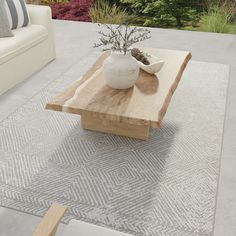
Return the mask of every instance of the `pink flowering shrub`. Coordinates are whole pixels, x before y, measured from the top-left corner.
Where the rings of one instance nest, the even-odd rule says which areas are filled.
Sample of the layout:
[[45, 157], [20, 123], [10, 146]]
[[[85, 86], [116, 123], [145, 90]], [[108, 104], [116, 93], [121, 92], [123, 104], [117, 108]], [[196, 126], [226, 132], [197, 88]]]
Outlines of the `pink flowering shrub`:
[[91, 5], [93, 2], [93, 0], [70, 0], [70, 2], [66, 3], [59, 3], [51, 4], [52, 14], [53, 19], [71, 20], [76, 21], [85, 21], [87, 22], [91, 21], [91, 20], [89, 16], [89, 9]]

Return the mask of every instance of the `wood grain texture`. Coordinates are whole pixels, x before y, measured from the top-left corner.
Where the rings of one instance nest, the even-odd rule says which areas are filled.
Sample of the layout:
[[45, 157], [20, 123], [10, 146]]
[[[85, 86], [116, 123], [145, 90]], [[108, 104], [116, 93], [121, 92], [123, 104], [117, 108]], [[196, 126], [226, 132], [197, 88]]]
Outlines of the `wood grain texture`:
[[149, 126], [141, 125], [135, 125], [127, 123], [113, 121], [111, 120], [99, 119], [91, 117], [83, 116], [82, 114], [81, 119], [82, 128], [94, 131], [96, 131], [104, 133], [111, 133], [117, 135], [146, 140], [148, 139], [149, 133]]
[[142, 50], [159, 58], [165, 61], [163, 68], [157, 75], [151, 75], [141, 70], [140, 71], [139, 78], [134, 87], [126, 90], [116, 90], [107, 86], [102, 71], [102, 64], [109, 54], [109, 51], [101, 55], [93, 66], [81, 79], [77, 81], [47, 104], [46, 108], [52, 110], [68, 112], [84, 116], [85, 115], [101, 120], [103, 119], [118, 122], [126, 123], [134, 125], [142, 125], [156, 128], [160, 127], [162, 121], [167, 110], [169, 104], [181, 78], [187, 64], [191, 58], [191, 53], [183, 51], [177, 51], [154, 48], [142, 48]]
[[61, 219], [67, 210], [67, 207], [61, 205], [56, 203], [54, 203], [49, 209], [48, 211], [41, 222], [36, 229], [33, 235], [34, 236], [55, 236], [58, 224], [59, 224]]

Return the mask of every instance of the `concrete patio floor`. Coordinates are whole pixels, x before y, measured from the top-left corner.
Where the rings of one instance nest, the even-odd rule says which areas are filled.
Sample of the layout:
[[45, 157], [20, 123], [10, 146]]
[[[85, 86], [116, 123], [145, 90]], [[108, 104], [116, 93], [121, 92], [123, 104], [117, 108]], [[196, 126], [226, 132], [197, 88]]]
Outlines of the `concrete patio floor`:
[[[236, 159], [235, 155], [236, 151], [236, 71], [236, 36], [232, 35], [216, 34], [196, 32], [159, 29], [152, 29], [152, 39], [143, 43], [144, 46], [183, 50], [188, 50], [192, 52], [194, 60], [226, 64], [231, 64], [230, 81], [228, 93], [227, 110], [225, 124], [220, 175], [220, 180], [218, 192], [216, 216], [214, 231], [214, 236], [236, 236]], [[0, 97], [0, 121], [4, 119], [53, 80], [59, 76], [69, 77], [74, 76], [80, 76], [76, 70], [76, 65], [79, 60], [90, 60], [94, 54], [93, 43], [97, 37], [96, 33], [98, 29], [96, 25], [90, 23], [58, 21], [54, 21], [56, 46], [58, 50], [57, 60], [50, 64], [41, 71], [6, 93]], [[0, 236], [23, 236], [32, 235], [33, 230], [41, 219], [31, 215], [0, 207]], [[56, 62], [58, 65], [56, 71], [51, 69]], [[59, 230], [59, 236], [65, 225], [61, 224]]]

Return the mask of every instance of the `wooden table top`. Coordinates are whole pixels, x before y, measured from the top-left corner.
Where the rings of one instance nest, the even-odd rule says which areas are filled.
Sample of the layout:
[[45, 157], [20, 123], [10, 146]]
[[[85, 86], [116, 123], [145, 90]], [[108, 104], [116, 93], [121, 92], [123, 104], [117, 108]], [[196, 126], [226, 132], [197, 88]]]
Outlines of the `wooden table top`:
[[177, 87], [186, 66], [191, 57], [191, 53], [184, 51], [178, 51], [153, 48], [142, 48], [142, 50], [159, 58], [165, 61], [165, 63], [161, 71], [155, 75], [151, 75], [141, 70], [140, 73], [139, 78], [134, 87], [126, 90], [116, 90], [107, 86], [102, 71], [102, 64], [109, 54], [109, 52], [106, 52], [101, 55], [96, 62], [81, 79], [75, 82], [46, 105], [47, 109], [72, 113], [95, 118], [106, 119], [119, 122], [123, 122], [138, 125], [145, 125], [156, 128], [160, 126], [173, 94]]

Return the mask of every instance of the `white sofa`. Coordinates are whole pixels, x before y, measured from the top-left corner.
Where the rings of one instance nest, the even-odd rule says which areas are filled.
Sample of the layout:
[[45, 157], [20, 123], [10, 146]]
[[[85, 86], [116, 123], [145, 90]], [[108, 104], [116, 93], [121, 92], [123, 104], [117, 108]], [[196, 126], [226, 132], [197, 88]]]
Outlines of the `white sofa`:
[[11, 88], [18, 83], [24, 80], [40, 69], [56, 57], [52, 25], [51, 14], [51, 10], [49, 7], [45, 6], [27, 5], [29, 13], [30, 19], [31, 24], [29, 26], [13, 30], [14, 37], [0, 38], [0, 95], [6, 91]]

